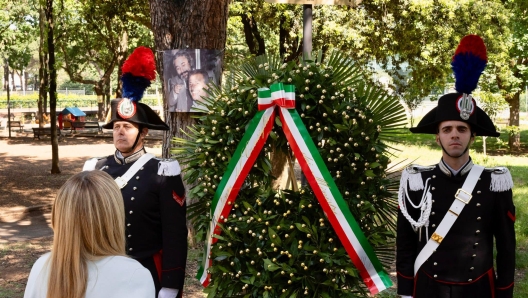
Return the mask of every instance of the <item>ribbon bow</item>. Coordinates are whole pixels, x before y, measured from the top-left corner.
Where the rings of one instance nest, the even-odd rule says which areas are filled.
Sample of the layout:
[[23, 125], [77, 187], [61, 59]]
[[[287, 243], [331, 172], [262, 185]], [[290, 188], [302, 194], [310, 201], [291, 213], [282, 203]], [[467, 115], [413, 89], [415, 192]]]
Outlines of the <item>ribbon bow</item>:
[[283, 83], [275, 83], [270, 86], [270, 88], [258, 88], [258, 110], [264, 110], [276, 106], [282, 107], [288, 109], [295, 109], [295, 85], [283, 85]]

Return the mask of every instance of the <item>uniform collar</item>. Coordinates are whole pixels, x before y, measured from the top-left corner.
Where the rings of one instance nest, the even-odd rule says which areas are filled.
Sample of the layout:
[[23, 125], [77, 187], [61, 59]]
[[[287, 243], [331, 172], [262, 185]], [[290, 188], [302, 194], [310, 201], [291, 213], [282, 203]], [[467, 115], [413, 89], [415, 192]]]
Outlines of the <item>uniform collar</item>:
[[146, 153], [146, 152], [143, 146], [141, 149], [129, 156], [125, 158], [126, 157], [123, 157], [121, 152], [117, 150], [116, 151], [114, 155], [114, 158], [117, 163], [122, 165], [127, 164], [133, 163]]
[[456, 176], [463, 176], [467, 174], [470, 171], [474, 164], [473, 163], [471, 157], [470, 157], [467, 163], [463, 166], [461, 168], [456, 175], [453, 175], [453, 174], [449, 166], [441, 159], [441, 160], [438, 165], [440, 169], [445, 175], [449, 177]]

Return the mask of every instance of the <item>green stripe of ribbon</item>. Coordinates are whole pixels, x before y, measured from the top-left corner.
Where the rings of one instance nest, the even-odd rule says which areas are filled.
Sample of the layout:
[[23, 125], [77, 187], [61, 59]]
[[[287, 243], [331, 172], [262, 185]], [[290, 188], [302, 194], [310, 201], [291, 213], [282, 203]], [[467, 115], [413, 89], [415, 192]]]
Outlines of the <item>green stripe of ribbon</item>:
[[348, 205], [342, 197], [336, 184], [328, 170], [314, 143], [301, 118], [295, 109], [290, 109], [289, 112], [312, 157], [326, 182], [336, 202], [346, 219], [359, 242], [385, 285], [389, 288], [392, 284], [390, 277], [384, 272], [383, 268], [366, 237], [365, 236], [351, 213]]

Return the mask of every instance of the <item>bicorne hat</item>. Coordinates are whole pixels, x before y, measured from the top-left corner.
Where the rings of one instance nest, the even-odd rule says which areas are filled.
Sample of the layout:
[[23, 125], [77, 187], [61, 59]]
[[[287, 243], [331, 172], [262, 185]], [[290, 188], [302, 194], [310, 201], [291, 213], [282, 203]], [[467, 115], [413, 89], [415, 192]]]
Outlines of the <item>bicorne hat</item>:
[[122, 70], [122, 92], [123, 98], [114, 99], [111, 103], [111, 118], [109, 122], [102, 127], [106, 129], [112, 129], [115, 121], [128, 121], [153, 130], [169, 130], [168, 126], [148, 105], [138, 102], [142, 99], [145, 89], [150, 86], [151, 80], [155, 80], [155, 60], [154, 55], [150, 49], [146, 47], [137, 47], [127, 59], [123, 65]]
[[443, 95], [438, 101], [438, 105], [425, 115], [416, 127], [410, 128], [413, 133], [438, 134], [438, 126], [441, 122], [454, 120], [468, 123], [471, 127], [472, 131], [479, 136], [490, 136], [497, 137], [501, 134], [496, 129], [490, 117], [480, 108], [476, 104], [475, 100], [472, 98], [471, 93], [476, 87], [481, 74], [487, 63], [487, 59], [486, 48], [482, 39], [476, 35], [467, 35], [461, 41], [454, 54], [451, 65], [455, 76], [455, 88], [458, 93], [451, 93]]

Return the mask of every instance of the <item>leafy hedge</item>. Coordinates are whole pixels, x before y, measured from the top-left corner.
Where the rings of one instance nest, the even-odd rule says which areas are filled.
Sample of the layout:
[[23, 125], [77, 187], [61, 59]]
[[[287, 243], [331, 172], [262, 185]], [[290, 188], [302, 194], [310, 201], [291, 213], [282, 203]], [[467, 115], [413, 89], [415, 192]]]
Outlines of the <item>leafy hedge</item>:
[[[57, 106], [60, 108], [67, 107], [97, 107], [97, 99], [96, 95], [85, 95], [67, 94], [63, 94], [59, 93], [58, 96]], [[11, 108], [38, 108], [38, 93], [29, 94], [23, 95], [14, 94], [10, 95]], [[155, 95], [145, 95], [142, 102], [150, 106], [157, 106], [157, 99]], [[4, 92], [4, 94], [0, 95], [0, 109], [7, 109], [7, 96]]]

